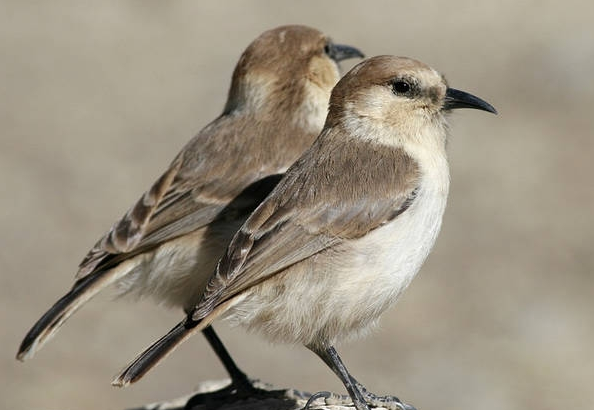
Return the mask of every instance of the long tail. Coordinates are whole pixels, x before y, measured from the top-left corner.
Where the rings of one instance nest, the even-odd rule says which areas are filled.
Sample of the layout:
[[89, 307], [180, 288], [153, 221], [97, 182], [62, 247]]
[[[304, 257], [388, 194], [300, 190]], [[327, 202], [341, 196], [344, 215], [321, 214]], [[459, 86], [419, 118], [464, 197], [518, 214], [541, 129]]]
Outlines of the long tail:
[[86, 302], [106, 287], [118, 280], [130, 270], [119, 266], [112, 269], [93, 273], [76, 282], [71, 290], [54, 304], [35, 324], [29, 331], [23, 340], [16, 356], [18, 360], [24, 361], [30, 358], [49, 340], [53, 337], [70, 316], [74, 313]]
[[170, 354], [180, 344], [195, 333], [208, 326], [202, 321], [193, 321], [189, 318], [178, 324], [164, 336], [154, 343], [139, 355], [123, 370], [119, 374], [112, 382], [113, 386], [124, 387], [135, 382], [144, 376], [148, 371], [154, 367]]
[[177, 348], [180, 344], [193, 335], [209, 326], [218, 317], [235, 304], [241, 300], [241, 295], [224, 302], [219, 305], [209, 314], [205, 318], [198, 320], [193, 320], [191, 313], [188, 317], [178, 324], [164, 336], [155, 342], [142, 352], [117, 375], [112, 382], [112, 386], [124, 387], [136, 382]]

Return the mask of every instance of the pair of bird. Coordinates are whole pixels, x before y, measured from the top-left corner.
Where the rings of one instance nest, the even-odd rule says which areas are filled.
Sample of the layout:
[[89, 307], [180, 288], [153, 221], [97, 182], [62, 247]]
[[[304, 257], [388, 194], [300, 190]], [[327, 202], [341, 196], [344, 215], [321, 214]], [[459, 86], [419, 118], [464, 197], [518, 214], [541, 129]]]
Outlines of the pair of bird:
[[[235, 68], [224, 112], [201, 131], [179, 153], [161, 177], [95, 245], [80, 264], [73, 288], [44, 314], [24, 338], [16, 358], [24, 360], [34, 355], [79, 307], [110, 284], [117, 283], [123, 294], [150, 296], [167, 305], [183, 308], [186, 318], [134, 360], [112, 383], [121, 387], [135, 382], [189, 336], [202, 331], [232, 377], [231, 390], [250, 393], [254, 388], [245, 374], [236, 366], [211, 326], [215, 319], [226, 318], [280, 342], [301, 343], [318, 355], [339, 376], [358, 410], [365, 410], [375, 397], [350, 375], [333, 346], [336, 342], [363, 333], [398, 298], [420, 268], [437, 238], [448, 194], [449, 174], [445, 148], [447, 135], [446, 114], [452, 109], [464, 107], [496, 112], [492, 106], [471, 94], [449, 88], [443, 76], [423, 63], [404, 57], [378, 56], [360, 62], [339, 81], [339, 61], [364, 55], [354, 47], [335, 44], [322, 32], [303, 26], [284, 26], [262, 33], [244, 52]], [[398, 407], [407, 407], [394, 398]]]

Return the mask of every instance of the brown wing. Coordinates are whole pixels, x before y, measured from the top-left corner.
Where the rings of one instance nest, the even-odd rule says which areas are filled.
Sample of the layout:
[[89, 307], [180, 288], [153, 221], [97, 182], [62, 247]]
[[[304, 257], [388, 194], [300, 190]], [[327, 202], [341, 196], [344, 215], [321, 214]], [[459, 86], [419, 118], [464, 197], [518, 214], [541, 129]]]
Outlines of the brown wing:
[[316, 142], [297, 163], [293, 165], [271, 194], [254, 212], [235, 236], [210, 281], [202, 301], [198, 305], [193, 316], [195, 320], [204, 319], [216, 306], [235, 295], [298, 262], [347, 240], [362, 237], [370, 231], [390, 221], [406, 210], [414, 200], [419, 180], [418, 165], [403, 150], [357, 141], [344, 141], [333, 135], [325, 135]]
[[[261, 191], [265, 189], [273, 189], [269, 184], [260, 184], [258, 189], [249, 188], [251, 184], [276, 170], [266, 168], [263, 164], [254, 167], [253, 164], [263, 162], [258, 158], [250, 157], [251, 153], [241, 149], [242, 143], [230, 139], [239, 137], [231, 132], [227, 135], [223, 132], [207, 127], [204, 131], [192, 140], [178, 155], [167, 170], [137, 202], [96, 244], [81, 262], [76, 278], [80, 279], [99, 268], [112, 266], [132, 255], [143, 251], [165, 241], [203, 227], [220, 217], [222, 212], [228, 215], [234, 211], [228, 208], [245, 189], [234, 213], [244, 210], [247, 216], [270, 191]], [[227, 136], [227, 146], [236, 148], [222, 153], [219, 144]], [[233, 124], [228, 124], [227, 129], [233, 129]]]

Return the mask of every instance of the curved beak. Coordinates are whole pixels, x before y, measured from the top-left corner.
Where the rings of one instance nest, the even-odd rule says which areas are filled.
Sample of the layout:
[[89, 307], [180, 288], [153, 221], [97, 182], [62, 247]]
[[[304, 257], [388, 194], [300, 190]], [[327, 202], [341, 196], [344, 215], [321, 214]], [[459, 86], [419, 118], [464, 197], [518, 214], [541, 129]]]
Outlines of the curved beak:
[[329, 57], [335, 61], [339, 62], [346, 59], [358, 57], [361, 58], [365, 58], [364, 54], [356, 48], [351, 46], [338, 44], [329, 43], [326, 47], [327, 47], [326, 52]]
[[491, 105], [485, 101], [471, 94], [452, 88], [448, 88], [446, 92], [445, 102], [444, 105], [444, 109], [448, 110], [460, 108], [469, 108], [482, 110], [497, 114], [497, 110]]

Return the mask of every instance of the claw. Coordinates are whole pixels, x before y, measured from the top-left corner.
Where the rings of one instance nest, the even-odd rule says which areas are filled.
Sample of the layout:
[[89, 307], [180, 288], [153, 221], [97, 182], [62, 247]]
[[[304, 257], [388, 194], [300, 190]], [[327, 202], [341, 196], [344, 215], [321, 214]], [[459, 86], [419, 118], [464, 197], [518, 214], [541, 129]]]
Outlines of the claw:
[[329, 398], [333, 396], [333, 393], [332, 393], [328, 391], [321, 391], [316, 393], [315, 393], [309, 398], [304, 407], [303, 410], [310, 410], [310, 405], [316, 400], [320, 398], [328, 399]]
[[379, 396], [369, 391], [360, 383], [356, 379], [352, 378], [352, 380], [356, 387], [362, 394], [366, 402], [373, 407], [382, 407], [386, 408], [390, 410], [415, 410], [417, 409], [413, 406], [402, 402], [398, 397], [389, 395], [387, 396]]

